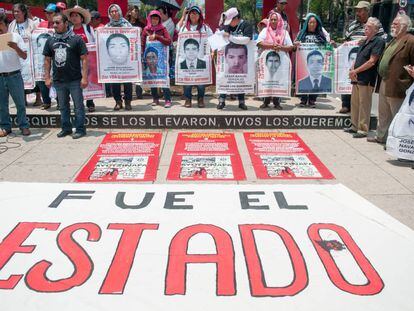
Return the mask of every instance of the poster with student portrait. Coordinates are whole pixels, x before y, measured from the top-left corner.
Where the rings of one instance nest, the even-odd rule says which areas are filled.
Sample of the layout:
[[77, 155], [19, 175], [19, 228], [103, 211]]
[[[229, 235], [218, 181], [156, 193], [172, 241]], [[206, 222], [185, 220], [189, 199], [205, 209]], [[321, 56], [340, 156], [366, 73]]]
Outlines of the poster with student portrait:
[[217, 55], [217, 62], [216, 67], [217, 79], [216, 88], [218, 94], [227, 94], [254, 93], [255, 79], [255, 71], [256, 67], [255, 62], [255, 44], [251, 41], [248, 45], [242, 45], [236, 44], [231, 42], [223, 48], [218, 50]]
[[97, 47], [98, 69], [98, 79], [99, 83], [113, 83], [136, 82], [142, 82], [142, 77], [140, 31], [139, 27], [129, 27], [125, 28], [113, 27], [104, 28], [106, 27], [97, 29]]
[[291, 80], [291, 62], [287, 53], [283, 52], [277, 52], [273, 50], [264, 50], [258, 58], [257, 69], [257, 92], [259, 97], [280, 96], [290, 96]]
[[313, 43], [302, 43], [298, 48], [296, 55], [296, 94], [328, 94], [333, 93], [334, 69], [334, 58], [333, 47], [329, 44], [325, 45], [321, 45]]
[[349, 78], [349, 72], [353, 65], [356, 59], [357, 54], [359, 49], [358, 40], [354, 41], [350, 41], [344, 43], [335, 50], [335, 93], [340, 94], [351, 94], [352, 90], [351, 80]]
[[207, 33], [191, 32], [179, 33], [176, 63], [176, 71], [175, 83], [178, 85], [207, 85], [212, 84], [212, 64], [210, 54], [210, 49]]
[[158, 41], [148, 41], [144, 52], [144, 56], [143, 63], [144, 67], [143, 72], [143, 86], [148, 88], [161, 87], [169, 87], [170, 83], [169, 76], [169, 47], [165, 45]]
[[45, 74], [44, 65], [45, 57], [43, 54], [44, 47], [48, 38], [52, 36], [55, 30], [51, 29], [39, 28], [33, 31], [31, 36], [32, 44], [32, 54], [34, 70], [34, 77], [35, 81], [45, 81]]
[[88, 51], [88, 85], [83, 91], [84, 100], [88, 100], [98, 98], [105, 98], [105, 90], [104, 85], [99, 83], [98, 80], [97, 63], [96, 44], [86, 44]]
[[27, 54], [27, 58], [25, 59], [20, 58], [20, 62], [22, 67], [21, 72], [24, 83], [24, 88], [27, 89], [33, 89], [35, 86], [34, 74], [33, 65], [32, 58], [33, 60], [32, 52], [32, 48], [31, 39], [27, 37], [23, 37], [24, 46], [24, 50]]

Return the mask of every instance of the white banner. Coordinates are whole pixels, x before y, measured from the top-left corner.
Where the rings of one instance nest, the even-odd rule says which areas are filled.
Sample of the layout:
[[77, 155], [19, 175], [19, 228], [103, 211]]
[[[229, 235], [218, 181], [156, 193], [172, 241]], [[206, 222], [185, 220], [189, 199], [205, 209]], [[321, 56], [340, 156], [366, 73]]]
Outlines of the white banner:
[[413, 83], [406, 92], [407, 95], [399, 111], [394, 118], [391, 124], [388, 132], [387, 145], [386, 151], [395, 158], [399, 158], [414, 161], [414, 100], [410, 101], [410, 97], [414, 90], [414, 85]]
[[127, 185], [0, 183], [0, 206], [3, 212], [0, 229], [0, 295], [2, 311], [28, 310], [32, 311], [101, 310], [192, 310], [285, 310], [386, 311], [411, 311], [414, 304], [412, 292], [414, 245], [414, 232], [342, 185], [180, 185]]
[[147, 41], [145, 50], [143, 64], [144, 62], [143, 79], [143, 86], [148, 88], [163, 87], [168, 88], [170, 85], [169, 74], [169, 47], [164, 45], [158, 41]]
[[335, 94], [352, 94], [352, 87], [351, 82], [349, 78], [349, 71], [352, 67], [356, 59], [359, 47], [358, 45], [359, 41], [350, 41], [344, 43], [338, 47], [335, 51]]
[[23, 39], [25, 47], [24, 51], [27, 53], [27, 58], [25, 59], [20, 58], [20, 61], [22, 68], [21, 72], [24, 83], [24, 88], [30, 90], [34, 88], [35, 86], [34, 74], [33, 61], [32, 45], [31, 38], [25, 37], [23, 37]]
[[258, 59], [257, 80], [257, 91], [259, 97], [280, 96], [290, 96], [291, 80], [291, 62], [288, 54], [284, 52], [277, 52], [273, 50], [264, 50]]
[[104, 85], [98, 82], [97, 61], [96, 44], [86, 44], [88, 51], [88, 84], [87, 88], [83, 89], [84, 100], [88, 100], [98, 98], [105, 98], [105, 90]]
[[184, 32], [179, 34], [177, 47], [176, 68], [176, 74], [175, 81], [176, 85], [207, 85], [212, 84], [212, 65], [210, 53], [210, 48], [207, 33], [191, 32]]
[[98, 79], [99, 83], [112, 83], [135, 82], [142, 82], [141, 48], [141, 37], [140, 28], [136, 27], [131, 27], [123, 28], [119, 27], [111, 28], [102, 27], [97, 29], [97, 46], [98, 68]]
[[44, 62], [45, 57], [43, 56], [43, 52], [47, 39], [53, 35], [55, 29], [47, 29], [39, 28], [32, 31], [32, 48], [33, 52], [32, 53], [34, 68], [34, 75], [35, 81], [44, 81], [45, 77]]
[[216, 89], [218, 94], [238, 94], [245, 93], [243, 94], [254, 93], [254, 88], [256, 75], [255, 72], [256, 68], [255, 61], [255, 46], [253, 40], [247, 45], [239, 45], [231, 43], [222, 49], [218, 50], [217, 55], [216, 73], [217, 73]]

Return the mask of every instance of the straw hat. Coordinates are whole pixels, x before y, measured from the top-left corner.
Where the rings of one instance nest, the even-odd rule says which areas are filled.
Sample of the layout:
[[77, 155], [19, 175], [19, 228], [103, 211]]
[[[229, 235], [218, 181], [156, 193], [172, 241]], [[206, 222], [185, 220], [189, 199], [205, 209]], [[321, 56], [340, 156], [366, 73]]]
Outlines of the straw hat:
[[81, 15], [82, 16], [84, 21], [82, 22], [85, 24], [89, 24], [91, 20], [91, 15], [89, 11], [81, 7], [76, 5], [75, 7], [66, 10], [62, 13], [65, 14], [69, 19], [71, 14], [71, 13], [75, 12]]

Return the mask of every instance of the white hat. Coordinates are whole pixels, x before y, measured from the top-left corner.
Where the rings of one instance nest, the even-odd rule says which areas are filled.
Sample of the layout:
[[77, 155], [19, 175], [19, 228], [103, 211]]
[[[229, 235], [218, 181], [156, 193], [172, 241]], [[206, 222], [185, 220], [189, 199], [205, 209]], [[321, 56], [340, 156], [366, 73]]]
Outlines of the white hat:
[[224, 25], [229, 25], [233, 19], [234, 18], [239, 15], [239, 10], [238, 12], [237, 8], [231, 8], [226, 11], [226, 12], [222, 13], [226, 16], [225, 17]]
[[89, 11], [77, 5], [72, 8], [66, 10], [62, 13], [65, 14], [70, 20], [70, 16], [72, 12], [75, 12], [81, 15], [82, 16], [84, 21], [82, 22], [85, 24], [89, 24], [91, 20], [91, 15]]

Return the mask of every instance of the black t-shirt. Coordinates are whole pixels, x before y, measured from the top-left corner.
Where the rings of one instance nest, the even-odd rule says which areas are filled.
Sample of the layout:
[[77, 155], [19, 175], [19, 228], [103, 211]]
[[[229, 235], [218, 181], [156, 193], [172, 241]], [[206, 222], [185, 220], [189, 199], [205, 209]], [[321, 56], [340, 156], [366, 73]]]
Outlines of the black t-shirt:
[[224, 27], [224, 31], [234, 36], [241, 36], [248, 37], [251, 39], [253, 39], [253, 28], [249, 22], [242, 20], [241, 20], [239, 24], [235, 27], [230, 27], [232, 26], [228, 25]]
[[[370, 59], [371, 55], [381, 56], [385, 46], [385, 42], [382, 38], [380, 34], [376, 34], [371, 40], [364, 42], [362, 46], [360, 46], [354, 65], [354, 69], [356, 69], [362, 65]], [[357, 74], [358, 84], [363, 85], [368, 85], [375, 86], [377, 75], [378, 61], [374, 66], [367, 70]]]
[[81, 62], [80, 57], [88, 53], [85, 43], [80, 36], [74, 35], [64, 40], [51, 37], [47, 40], [42, 54], [52, 58], [53, 74], [53, 81], [65, 83], [74, 81], [81, 80], [82, 76], [81, 71]]

